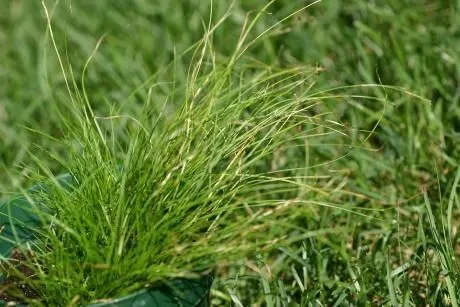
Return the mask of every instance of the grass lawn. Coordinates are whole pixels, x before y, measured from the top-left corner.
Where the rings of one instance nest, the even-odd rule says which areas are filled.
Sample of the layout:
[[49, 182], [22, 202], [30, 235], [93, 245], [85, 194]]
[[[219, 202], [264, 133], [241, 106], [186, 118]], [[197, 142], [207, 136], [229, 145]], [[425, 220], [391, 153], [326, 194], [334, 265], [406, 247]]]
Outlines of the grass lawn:
[[[285, 175], [300, 178], [295, 191], [262, 191], [274, 198], [301, 201], [303, 205], [273, 219], [273, 228], [252, 239], [256, 242], [273, 242], [271, 249], [263, 248], [218, 266], [211, 296], [214, 306], [331, 306], [364, 305], [413, 306], [456, 306], [460, 296], [458, 229], [460, 200], [460, 2], [451, 0], [320, 1], [302, 10], [310, 1], [277, 0], [260, 15], [246, 41], [255, 43], [244, 52], [237, 74], [228, 77], [225, 72], [195, 77], [190, 67], [200, 55], [185, 51], [204, 36], [210, 22], [215, 25], [226, 14], [226, 19], [208, 38], [203, 71], [214, 70], [213, 63], [230, 63], [241, 38], [240, 33], [267, 3], [261, 0], [239, 1], [211, 1], [87, 0], [45, 0], [52, 17], [53, 37], [69, 78], [71, 73], [79, 90], [83, 92], [82, 76], [89, 105], [112, 143], [111, 159], [122, 159], [129, 151], [130, 138], [142, 119], [153, 127], [170, 127], [183, 104], [197, 89], [186, 85], [200, 84], [224, 102], [237, 95], [227, 88], [242, 92], [262, 78], [284, 71], [302, 71], [301, 84], [290, 89], [291, 83], [270, 93], [268, 100], [272, 103], [285, 99], [294, 105], [296, 95], [314, 102], [308, 110], [308, 120], [295, 127], [298, 135], [306, 136], [300, 149], [273, 150], [254, 166], [255, 170], [290, 170]], [[31, 185], [47, 168], [56, 175], [68, 170], [57, 161], [74, 157], [63, 140], [74, 137], [65, 125], [73, 115], [72, 106], [40, 1], [4, 0], [0, 16], [0, 200]], [[264, 111], [260, 104], [248, 104], [248, 116], [282, 116], [280, 109]], [[277, 134], [280, 144], [292, 134]], [[190, 176], [197, 182], [203, 179], [191, 171]], [[216, 146], [225, 147], [226, 142], [216, 142]], [[208, 145], [203, 137], [200, 147]], [[87, 156], [81, 163], [92, 162]], [[288, 222], [289, 228], [277, 227]], [[209, 85], [206, 76], [214, 78]], [[84, 69], [89, 57], [92, 62]], [[264, 139], [257, 134], [255, 140]]]

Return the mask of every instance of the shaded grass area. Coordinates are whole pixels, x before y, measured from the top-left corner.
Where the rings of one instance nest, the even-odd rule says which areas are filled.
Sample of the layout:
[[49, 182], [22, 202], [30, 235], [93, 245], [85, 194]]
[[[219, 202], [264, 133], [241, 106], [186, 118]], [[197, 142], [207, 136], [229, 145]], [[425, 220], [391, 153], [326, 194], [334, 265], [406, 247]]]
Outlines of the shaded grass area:
[[[456, 255], [458, 208], [458, 172], [460, 131], [459, 87], [460, 21], [458, 4], [453, 1], [380, 1], [324, 1], [299, 13], [250, 50], [248, 54], [254, 61], [286, 67], [304, 64], [319, 67], [315, 90], [364, 83], [397, 85], [432, 101], [428, 102], [411, 95], [378, 87], [342, 89], [340, 93], [381, 97], [382, 102], [347, 96], [326, 100], [326, 106], [315, 112], [333, 111], [332, 119], [348, 125], [347, 134], [353, 144], [362, 144], [351, 151], [332, 145], [337, 139], [326, 139], [323, 146], [313, 146], [308, 156], [313, 166], [347, 155], [334, 163], [312, 169], [310, 175], [321, 175], [334, 169], [340, 170], [343, 176], [311, 183], [323, 188], [339, 186], [344, 191], [321, 196], [307, 191], [304, 197], [321, 202], [336, 203], [339, 209], [312, 205], [310, 211], [295, 219], [300, 228], [286, 237], [306, 234], [303, 244], [294, 243], [270, 254], [263, 254], [234, 268], [222, 268], [221, 280], [216, 282], [213, 298], [216, 304], [233, 303], [297, 304], [304, 305], [318, 301], [330, 305], [375, 303], [418, 305], [422, 303], [447, 304], [458, 298], [457, 265], [450, 255]], [[67, 51], [76, 79], [80, 79], [84, 63], [103, 34], [104, 40], [88, 71], [86, 84], [93, 108], [99, 117], [125, 113], [137, 118], [154, 79], [144, 82], [201, 37], [211, 6], [205, 1], [165, 1], [158, 3], [147, 1], [63, 1], [55, 8], [53, 23], [59, 48]], [[0, 178], [2, 192], [15, 190], [17, 185], [30, 183], [26, 176], [34, 172], [30, 150], [56, 172], [62, 171], [39, 146], [60, 156], [66, 155], [55, 142], [20, 127], [26, 126], [61, 138], [61, 120], [58, 112], [65, 113], [68, 97], [55, 55], [51, 51], [45, 22], [39, 2], [9, 0], [0, 13], [0, 52], [0, 155], [5, 175]], [[213, 47], [222, 57], [230, 55], [236, 43], [247, 12], [261, 10], [259, 1], [235, 2], [228, 21], [213, 35]], [[276, 1], [256, 26], [256, 36], [278, 20], [299, 8], [290, 1]], [[136, 123], [124, 117], [116, 121], [113, 130], [121, 144]], [[174, 80], [179, 84], [187, 81], [189, 54], [176, 61]], [[165, 101], [171, 87], [160, 85], [151, 101]], [[214, 3], [213, 15], [222, 16], [229, 6], [229, 2]], [[179, 93], [166, 108], [164, 114], [172, 114], [183, 98]], [[287, 157], [280, 152], [274, 161], [305, 159], [297, 153]], [[345, 211], [358, 208], [367, 209], [365, 216]], [[161, 102], [153, 109], [152, 114], [163, 112]], [[362, 143], [374, 128], [370, 138]]]

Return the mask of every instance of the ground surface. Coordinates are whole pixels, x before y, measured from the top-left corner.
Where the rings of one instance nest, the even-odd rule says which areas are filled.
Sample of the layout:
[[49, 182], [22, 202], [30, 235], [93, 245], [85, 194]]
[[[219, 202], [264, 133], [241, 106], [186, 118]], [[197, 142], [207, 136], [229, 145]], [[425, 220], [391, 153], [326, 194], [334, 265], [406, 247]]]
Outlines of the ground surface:
[[[213, 290], [214, 304], [268, 305], [280, 304], [365, 305], [455, 305], [460, 295], [460, 269], [457, 262], [460, 155], [460, 3], [456, 1], [391, 0], [387, 1], [345, 1], [327, 0], [317, 4], [286, 21], [285, 28], [248, 51], [249, 55], [264, 63], [286, 66], [302, 63], [320, 68], [316, 88], [376, 83], [400, 86], [431, 101], [427, 102], [411, 95], [375, 88], [364, 88], [356, 93], [386, 98], [387, 104], [364, 102], [357, 99], [330, 105], [337, 118], [350, 126], [351, 137], [364, 143], [333, 164], [333, 168], [344, 172], [341, 183], [329, 183], [351, 193], [334, 193], [330, 200], [340, 208], [315, 206], [309, 215], [297, 221], [305, 232], [305, 240], [269, 255], [265, 254], [220, 273]], [[209, 19], [209, 1], [135, 1], [63, 1], [56, 7], [54, 25], [59, 47], [68, 51], [77, 80], [99, 37], [106, 36], [88, 74], [87, 89], [97, 113], [102, 116], [113, 110], [136, 117], [141, 110], [142, 96], [130, 95], [144, 80], [174, 58], [174, 52], [184, 50], [203, 35], [202, 21]], [[0, 11], [0, 157], [2, 171], [0, 182], [1, 199], [29, 184], [28, 175], [34, 171], [33, 156], [51, 164], [49, 153], [63, 155], [58, 145], [49, 138], [31, 131], [39, 130], [59, 139], [59, 119], [55, 104], [65, 100], [67, 93], [46, 33], [46, 23], [39, 1], [5, 0]], [[261, 1], [237, 1], [228, 20], [215, 34], [212, 45], [223, 55], [231, 53], [247, 12], [262, 8]], [[260, 32], [302, 6], [287, 1], [275, 1], [254, 30]], [[310, 154], [317, 165], [343, 155], [334, 145], [317, 146]], [[178, 82], [186, 80], [188, 58], [178, 62]], [[227, 0], [214, 3], [213, 16], [221, 16], [230, 4]], [[319, 175], [331, 169], [318, 167], [312, 170]], [[367, 140], [360, 132], [374, 130]], [[123, 119], [119, 121], [120, 130], [129, 123]]]

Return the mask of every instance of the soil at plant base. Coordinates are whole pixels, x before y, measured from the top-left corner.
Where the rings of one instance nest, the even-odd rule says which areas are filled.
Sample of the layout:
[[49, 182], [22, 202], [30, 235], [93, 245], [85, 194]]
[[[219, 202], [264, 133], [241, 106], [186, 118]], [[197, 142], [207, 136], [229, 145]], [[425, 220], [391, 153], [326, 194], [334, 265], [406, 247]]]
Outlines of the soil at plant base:
[[[23, 253], [16, 249], [12, 253], [10, 259], [10, 264], [2, 265], [1, 272], [5, 277], [4, 281], [0, 285], [0, 300], [7, 302], [19, 302], [25, 299], [35, 299], [40, 297], [38, 295], [30, 286], [23, 282], [23, 277], [30, 277], [33, 275], [33, 271], [23, 263], [26, 261], [26, 257]], [[18, 272], [23, 276], [19, 276]]]

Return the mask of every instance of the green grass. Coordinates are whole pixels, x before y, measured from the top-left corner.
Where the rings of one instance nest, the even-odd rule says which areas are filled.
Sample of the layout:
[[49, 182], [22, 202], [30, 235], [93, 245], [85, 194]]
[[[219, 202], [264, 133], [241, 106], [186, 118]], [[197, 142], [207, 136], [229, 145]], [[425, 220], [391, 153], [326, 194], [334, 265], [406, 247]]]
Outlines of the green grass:
[[[390, 1], [384, 2], [354, 1], [344, 4], [340, 1], [323, 1], [289, 19], [245, 53], [246, 74], [233, 76], [232, 87], [224, 82], [220, 93], [246, 86], [263, 70], [269, 75], [281, 69], [309, 66], [320, 68], [308, 96], [318, 99], [316, 93], [328, 88], [361, 84], [390, 84], [427, 98], [429, 102], [403, 92], [377, 86], [345, 88], [324, 94], [344, 96], [324, 100], [309, 116], [321, 114], [323, 120], [341, 122], [340, 133], [325, 134], [334, 124], [314, 127], [320, 136], [310, 140], [303, 150], [275, 151], [268, 157], [270, 165], [284, 169], [312, 165], [301, 176], [311, 176], [296, 195], [310, 202], [303, 211], [291, 217], [297, 227], [273, 235], [283, 239], [269, 251], [262, 251], [220, 268], [212, 293], [215, 305], [229, 304], [304, 305], [321, 303], [326, 305], [386, 304], [390, 305], [453, 304], [459, 296], [457, 254], [458, 184], [459, 138], [459, 32], [458, 3], [451, 1]], [[205, 1], [131, 1], [61, 1], [54, 11], [53, 24], [56, 41], [66, 63], [71, 60], [75, 80], [80, 80], [84, 65], [101, 36], [105, 36], [87, 71], [85, 89], [97, 117], [129, 115], [109, 120], [97, 120], [108, 138], [113, 161], [122, 161], [133, 132], [140, 127], [133, 117], [152, 130], [142, 119], [144, 102], [156, 80], [175, 80], [174, 84], [159, 84], [150, 93], [150, 115], [162, 114], [164, 119], [155, 126], [162, 131], [178, 120], [174, 115], [187, 96], [184, 87], [190, 80], [188, 69], [193, 53], [178, 56], [202, 36], [209, 17], [210, 4]], [[8, 0], [0, 13], [0, 53], [0, 155], [5, 175], [0, 180], [1, 198], [34, 182], [35, 174], [42, 171], [33, 160], [38, 157], [41, 166], [57, 174], [67, 170], [61, 165], [73, 165], [66, 153], [66, 144], [27, 130], [25, 126], [60, 139], [73, 138], [63, 124], [70, 101], [46, 28], [46, 22], [39, 2]], [[235, 2], [228, 19], [212, 36], [212, 50], [220, 64], [233, 54], [247, 11], [253, 15], [263, 7], [258, 1]], [[256, 24], [249, 41], [298, 8], [289, 1], [276, 1]], [[213, 6], [214, 22], [227, 11], [229, 2], [220, 1]], [[53, 157], [67, 158], [63, 164], [54, 162]], [[160, 70], [174, 60], [174, 67]], [[361, 98], [357, 95], [380, 98], [375, 100]], [[284, 195], [270, 195], [277, 199], [289, 197]], [[236, 83], [240, 78], [248, 84]], [[259, 171], [268, 165], [259, 165]]]

